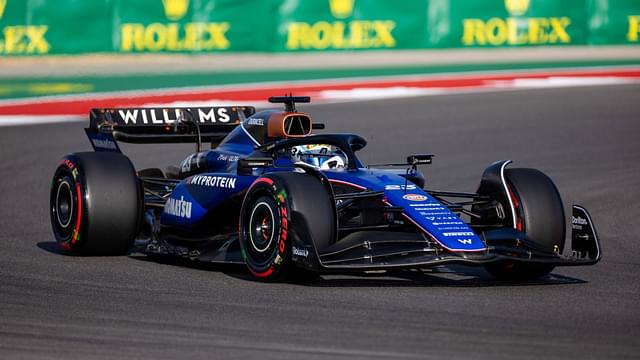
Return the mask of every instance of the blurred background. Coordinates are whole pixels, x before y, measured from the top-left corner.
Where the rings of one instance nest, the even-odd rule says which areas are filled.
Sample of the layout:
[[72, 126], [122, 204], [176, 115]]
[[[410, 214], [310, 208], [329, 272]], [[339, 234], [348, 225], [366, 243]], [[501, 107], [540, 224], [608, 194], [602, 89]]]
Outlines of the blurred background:
[[[637, 65], [640, 61], [640, 1], [634, 0], [316, 0], [91, 0], [0, 0], [0, 113], [5, 124], [17, 122], [15, 115], [34, 117], [86, 114], [90, 106], [113, 106], [157, 104], [179, 104], [218, 101], [257, 101], [265, 98], [265, 93], [214, 91], [244, 84], [284, 84], [267, 92], [281, 94], [288, 89], [314, 96], [318, 101], [416, 95], [430, 89], [438, 91], [452, 84], [407, 84], [398, 79], [438, 74], [511, 72], [530, 69], [586, 68]], [[386, 83], [369, 86], [360, 83], [335, 87], [335, 79], [386, 79]], [[455, 85], [471, 86], [486, 85], [485, 81]], [[302, 83], [313, 85], [311, 89], [290, 86]], [[374, 87], [375, 91], [352, 91]], [[389, 88], [402, 88], [390, 93]]]

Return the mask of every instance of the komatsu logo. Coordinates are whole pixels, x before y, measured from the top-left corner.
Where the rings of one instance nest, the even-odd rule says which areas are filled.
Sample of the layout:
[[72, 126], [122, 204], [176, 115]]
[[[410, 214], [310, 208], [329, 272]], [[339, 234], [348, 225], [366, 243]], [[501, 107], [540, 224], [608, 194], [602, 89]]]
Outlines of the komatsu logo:
[[475, 18], [463, 19], [463, 28], [462, 45], [467, 46], [487, 46], [520, 45], [568, 44], [572, 42], [568, 30], [572, 22], [569, 17], [522, 17], [529, 11], [530, 0], [505, 0], [505, 7], [510, 16], [506, 18], [493, 17], [487, 20]]
[[181, 196], [180, 199], [169, 198], [164, 207], [164, 212], [170, 215], [190, 219], [192, 211], [192, 203], [188, 201], [185, 201], [183, 196]]

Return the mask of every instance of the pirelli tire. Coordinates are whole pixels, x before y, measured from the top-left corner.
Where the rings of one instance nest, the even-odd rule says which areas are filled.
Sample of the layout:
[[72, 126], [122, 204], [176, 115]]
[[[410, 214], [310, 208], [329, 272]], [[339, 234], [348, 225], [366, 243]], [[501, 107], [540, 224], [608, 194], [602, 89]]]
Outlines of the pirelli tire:
[[262, 176], [255, 180], [245, 196], [240, 213], [240, 232], [239, 237], [242, 256], [249, 270], [259, 281], [297, 281], [309, 279], [313, 275], [305, 269], [295, 267], [292, 262], [292, 243], [294, 238], [302, 239], [307, 243], [313, 242], [313, 248], [320, 249], [327, 247], [335, 242], [336, 221], [333, 198], [318, 178], [309, 173], [287, 172], [279, 172]]
[[125, 254], [131, 246], [138, 231], [142, 210], [142, 196], [139, 182], [132, 164], [127, 157], [119, 153], [97, 152], [72, 153], [64, 157], [56, 169], [53, 177], [50, 198], [50, 209], [51, 221], [55, 238], [62, 249], [73, 254], [90, 255], [118, 255]]
[[[505, 170], [505, 179], [510, 192], [516, 214], [516, 228], [526, 233], [529, 240], [535, 243], [536, 249], [551, 254], [563, 252], [565, 238], [565, 217], [563, 205], [559, 192], [551, 179], [539, 170], [524, 168], [515, 168]], [[496, 278], [508, 280], [526, 280], [538, 278], [547, 275], [554, 269], [553, 265], [519, 262], [499, 262], [486, 265], [486, 269]]]

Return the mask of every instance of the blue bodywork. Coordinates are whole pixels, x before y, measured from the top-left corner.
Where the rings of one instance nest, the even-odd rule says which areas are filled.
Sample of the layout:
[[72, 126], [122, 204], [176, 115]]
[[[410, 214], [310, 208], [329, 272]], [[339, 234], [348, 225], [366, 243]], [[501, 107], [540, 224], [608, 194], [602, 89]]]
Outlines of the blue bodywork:
[[[234, 128], [218, 146], [214, 149], [190, 155], [182, 164], [182, 171], [189, 174], [175, 188], [166, 204], [161, 217], [161, 225], [168, 227], [189, 229], [201, 223], [211, 211], [217, 209], [228, 199], [244, 194], [258, 176], [268, 172], [293, 170], [294, 165], [289, 157], [281, 155], [274, 160], [274, 167], [260, 169], [250, 175], [238, 175], [237, 168], [238, 160], [246, 158], [255, 153], [256, 147], [261, 145], [244, 126], [253, 118], [250, 117]], [[405, 218], [415, 225], [418, 232], [422, 232], [448, 250], [460, 252], [475, 252], [487, 250], [484, 243], [463, 220], [423, 190], [395, 172], [382, 169], [368, 169], [358, 162], [355, 168], [322, 171], [332, 183], [370, 191], [384, 191], [384, 201], [390, 206], [403, 208]], [[260, 117], [265, 115], [260, 113], [253, 116]]]

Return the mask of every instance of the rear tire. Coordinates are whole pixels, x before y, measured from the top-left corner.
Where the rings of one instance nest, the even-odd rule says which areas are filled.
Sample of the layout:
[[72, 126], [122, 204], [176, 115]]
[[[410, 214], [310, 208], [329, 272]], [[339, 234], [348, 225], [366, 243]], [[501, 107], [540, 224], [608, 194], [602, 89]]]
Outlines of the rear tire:
[[[505, 179], [513, 197], [515, 197], [516, 225], [520, 230], [526, 233], [528, 238], [535, 243], [538, 250], [550, 253], [562, 253], [564, 245], [565, 233], [565, 217], [562, 200], [556, 187], [551, 179], [543, 173], [535, 169], [518, 168], [505, 170]], [[525, 280], [537, 278], [547, 275], [554, 269], [554, 265], [525, 263], [509, 261], [488, 264], [484, 267], [496, 278], [510, 280]]]
[[128, 158], [121, 154], [102, 152], [71, 153], [64, 157], [57, 168], [53, 177], [50, 199], [50, 210], [52, 227], [57, 242], [64, 250], [74, 254], [91, 255], [124, 255], [131, 246], [138, 231], [142, 209], [141, 192], [134, 168]]

